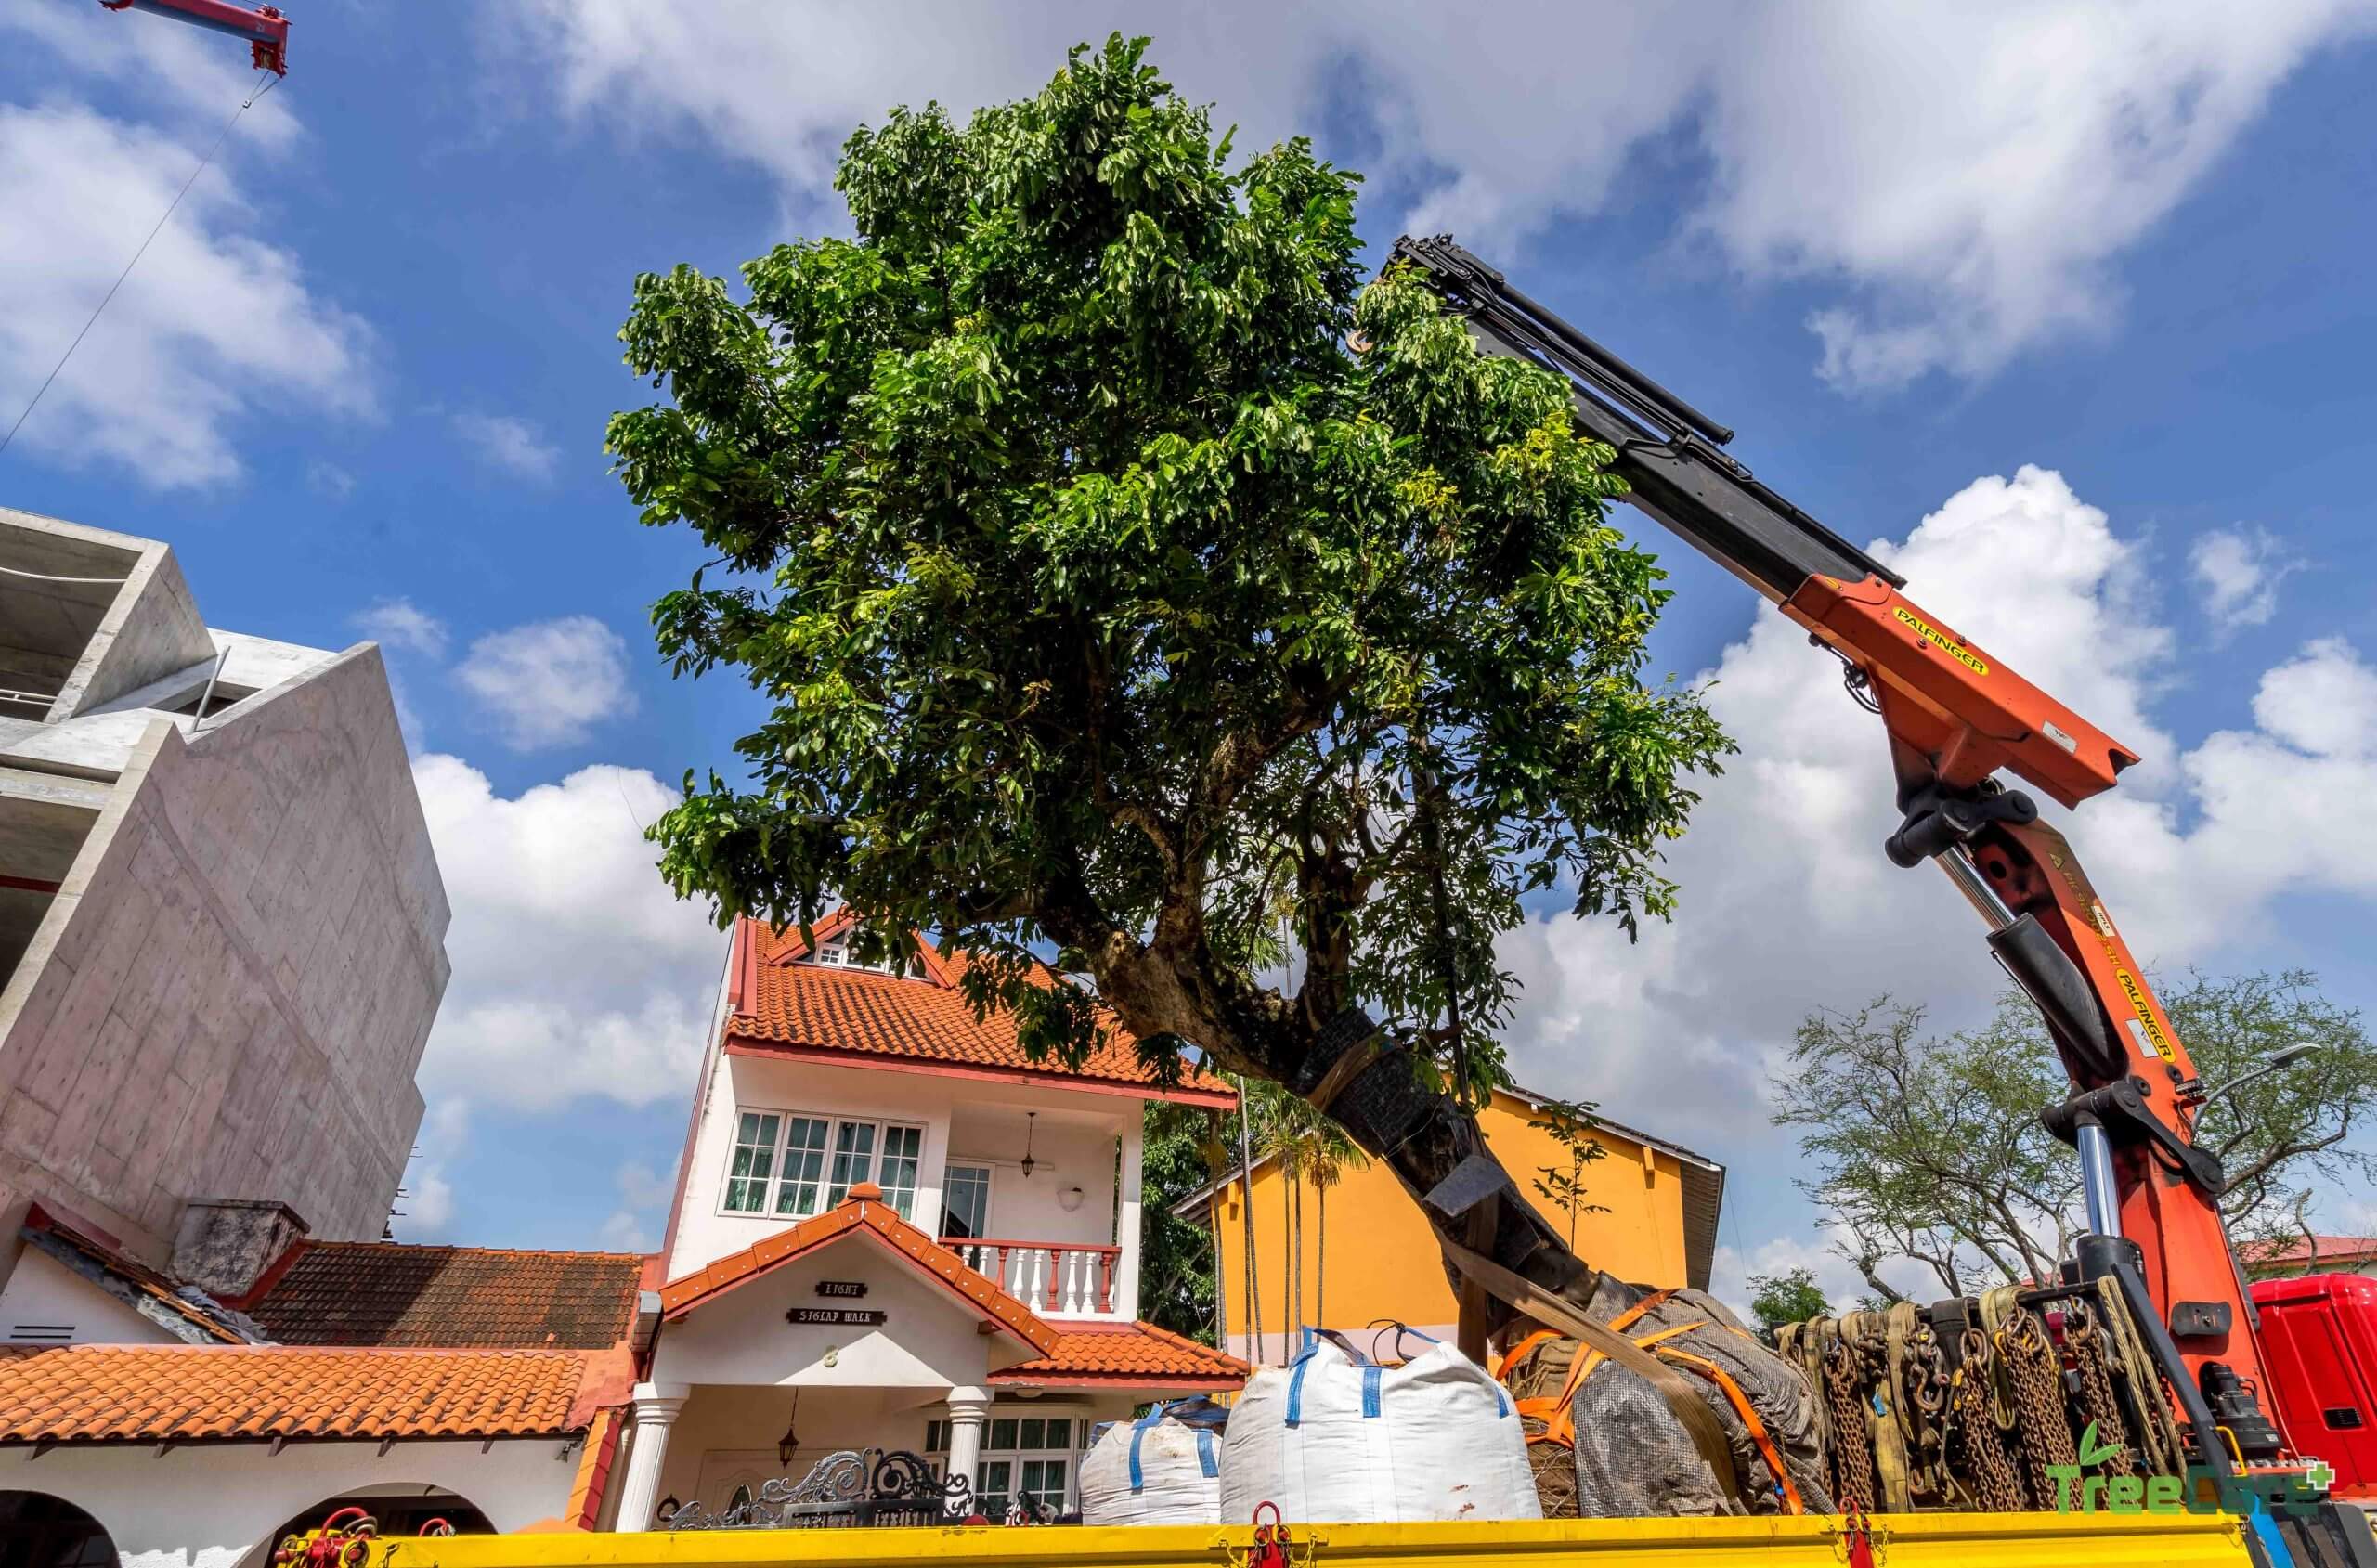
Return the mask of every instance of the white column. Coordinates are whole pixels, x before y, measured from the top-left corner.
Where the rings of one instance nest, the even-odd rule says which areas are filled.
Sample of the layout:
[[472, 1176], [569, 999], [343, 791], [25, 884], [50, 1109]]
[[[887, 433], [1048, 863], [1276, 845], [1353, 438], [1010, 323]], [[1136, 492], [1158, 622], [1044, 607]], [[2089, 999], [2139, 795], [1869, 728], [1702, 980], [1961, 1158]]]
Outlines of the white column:
[[[976, 1484], [984, 1430], [993, 1397], [987, 1389], [970, 1386], [952, 1387], [946, 1401], [949, 1423], [948, 1475], [964, 1477], [970, 1488]], [[978, 1501], [969, 1507], [979, 1508]]]
[[670, 1429], [691, 1392], [688, 1385], [673, 1383], [638, 1383], [631, 1392], [635, 1419], [626, 1474], [621, 1489], [616, 1526], [620, 1532], [653, 1529]]
[[1137, 1319], [1139, 1287], [1142, 1196], [1143, 1120], [1135, 1114], [1125, 1120], [1123, 1129], [1120, 1165], [1120, 1189], [1115, 1242], [1119, 1249], [1113, 1293], [1114, 1315], [1126, 1321]]

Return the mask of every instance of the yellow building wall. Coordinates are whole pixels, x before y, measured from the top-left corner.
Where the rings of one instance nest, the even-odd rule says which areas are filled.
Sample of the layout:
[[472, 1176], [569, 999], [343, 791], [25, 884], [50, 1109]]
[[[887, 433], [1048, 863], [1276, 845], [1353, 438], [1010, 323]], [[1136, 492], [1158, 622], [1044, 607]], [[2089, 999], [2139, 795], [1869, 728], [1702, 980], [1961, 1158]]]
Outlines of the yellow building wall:
[[[1345, 1331], [1365, 1353], [1372, 1347], [1367, 1325], [1387, 1318], [1440, 1338], [1450, 1338], [1458, 1310], [1431, 1231], [1417, 1201], [1384, 1165], [1375, 1160], [1345, 1174], [1327, 1194], [1325, 1255], [1320, 1197], [1308, 1180], [1302, 1181], [1302, 1322]], [[1574, 1249], [1590, 1263], [1627, 1281], [1663, 1288], [1687, 1285], [1681, 1168], [1673, 1158], [1601, 1126], [1587, 1134], [1606, 1152], [1581, 1169], [1585, 1202], [1607, 1210], [1575, 1216]], [[1276, 1164], [1264, 1164], [1253, 1174], [1252, 1200], [1262, 1342], [1252, 1347], [1244, 1260], [1247, 1204], [1242, 1184], [1233, 1179], [1215, 1199], [1229, 1350], [1278, 1365], [1291, 1354], [1297, 1324], [1285, 1204], [1296, 1199]], [[1565, 1235], [1571, 1217], [1535, 1189], [1546, 1167], [1567, 1173], [1572, 1156], [1550, 1133], [1528, 1125], [1541, 1115], [1523, 1101], [1500, 1093], [1480, 1114], [1481, 1132], [1525, 1197]], [[1380, 1337], [1377, 1349], [1386, 1354], [1392, 1334]]]

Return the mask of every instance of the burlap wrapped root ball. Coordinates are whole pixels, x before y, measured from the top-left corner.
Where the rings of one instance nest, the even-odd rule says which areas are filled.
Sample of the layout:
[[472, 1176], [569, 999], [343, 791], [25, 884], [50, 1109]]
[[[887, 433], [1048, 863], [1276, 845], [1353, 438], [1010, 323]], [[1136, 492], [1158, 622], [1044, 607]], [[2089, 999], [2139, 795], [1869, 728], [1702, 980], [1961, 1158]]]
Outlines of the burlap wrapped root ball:
[[[1743, 1496], [1725, 1494], [1661, 1393], [1638, 1375], [1606, 1361], [1586, 1378], [1573, 1401], [1575, 1511], [1584, 1517], [1700, 1516], [1783, 1513], [1786, 1509], [1767, 1459], [1723, 1390], [1697, 1369], [1677, 1367], [1683, 1380], [1716, 1414], [1728, 1437]], [[1722, 1367], [1755, 1408], [1808, 1513], [1838, 1511], [1823, 1479], [1827, 1471], [1817, 1418], [1816, 1395], [1800, 1368], [1784, 1360], [1746, 1330], [1727, 1308], [1703, 1291], [1681, 1289], [1649, 1309], [1621, 1331], [1633, 1341], [1689, 1323], [1702, 1326], [1660, 1342]], [[1626, 1309], [1622, 1302], [1592, 1310], [1594, 1320], [1607, 1323]]]

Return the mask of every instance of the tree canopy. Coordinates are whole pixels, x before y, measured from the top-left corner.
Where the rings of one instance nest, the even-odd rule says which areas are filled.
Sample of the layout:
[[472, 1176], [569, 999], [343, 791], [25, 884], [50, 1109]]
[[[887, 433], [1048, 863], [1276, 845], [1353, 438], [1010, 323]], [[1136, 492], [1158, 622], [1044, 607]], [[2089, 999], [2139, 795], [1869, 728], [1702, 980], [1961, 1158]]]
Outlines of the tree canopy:
[[[1825, 1213], [1838, 1245], [1880, 1298], [1899, 1299], [1877, 1269], [1893, 1259], [1923, 1265], [1947, 1294], [1965, 1294], [1990, 1284], [2049, 1278], [2081, 1225], [2077, 1157], [2039, 1124], [2037, 1112], [2071, 1091], [2049, 1038], [2027, 997], [2008, 991], [1986, 1026], [1939, 1037], [1925, 1034], [1923, 1009], [1882, 998], [1852, 1013], [1817, 1013], [1800, 1025], [1787, 1068], [1773, 1078], [1776, 1123], [1798, 1128], [1815, 1173], [1799, 1185]], [[2377, 1158], [2355, 1144], [2377, 1085], [2377, 1054], [2355, 1012], [2329, 1001], [2307, 971], [2191, 977], [2163, 995], [2165, 1008], [2206, 1085], [2216, 1089], [2252, 1070], [2272, 1050], [2307, 1039], [2322, 1048], [2301, 1064], [2219, 1095], [2197, 1114], [2195, 1139], [2222, 1159], [2229, 1183], [2220, 1209], [2238, 1241], [2266, 1240], [2304, 1225], [2315, 1183], [2377, 1176]]]
[[1573, 430], [1564, 383], [1542, 369], [1480, 356], [1428, 289], [1400, 275], [1368, 282], [1353, 219], [1357, 179], [1297, 138], [1241, 159], [1144, 58], [1144, 40], [1080, 47], [1039, 94], [953, 122], [938, 108], [897, 109], [846, 141], [837, 176], [853, 233], [785, 243], [742, 269], [743, 292], [687, 266], [637, 279], [625, 356], [669, 400], [614, 417], [607, 446], [646, 523], [692, 529], [714, 560], [654, 607], [658, 643], [681, 675], [735, 669], [766, 703], [734, 776], [698, 778], [654, 831], [678, 892], [790, 924], [845, 899], [884, 932], [929, 929], [984, 958], [968, 979], [978, 1005], [1011, 1010], [1031, 1050], [1076, 1058], [1100, 1025], [1085, 990], [1034, 969], [1084, 973], [1160, 1069], [1176, 1069], [1185, 1042], [1228, 1069], [1291, 1081], [1324, 1024], [1359, 1005], [1412, 1027], [1422, 1059], [1494, 1079], [1514, 981], [1493, 960], [1527, 892], [1558, 888], [1580, 915], [1665, 916], [1677, 896], [1658, 861], [1728, 745], [1694, 691], [1643, 680], [1644, 640], [1668, 595], [1659, 567], [1608, 523], [1611, 453]]
[[1747, 1282], [1752, 1293], [1750, 1305], [1760, 1331], [1770, 1337], [1783, 1325], [1831, 1315], [1833, 1310], [1811, 1269], [1800, 1265], [1775, 1276], [1751, 1275]]

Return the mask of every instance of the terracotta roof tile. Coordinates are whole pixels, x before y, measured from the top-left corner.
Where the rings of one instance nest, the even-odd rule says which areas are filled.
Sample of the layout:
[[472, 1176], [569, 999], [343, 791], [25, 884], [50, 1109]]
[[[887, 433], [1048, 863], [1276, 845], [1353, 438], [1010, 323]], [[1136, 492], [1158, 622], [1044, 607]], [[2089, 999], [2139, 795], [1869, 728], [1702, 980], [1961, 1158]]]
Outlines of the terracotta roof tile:
[[543, 1251], [365, 1242], [305, 1243], [248, 1312], [278, 1341], [285, 1344], [599, 1350], [622, 1342], [630, 1332], [644, 1256], [633, 1253]]
[[744, 1250], [721, 1258], [660, 1288], [664, 1320], [676, 1321], [718, 1296], [856, 1232], [864, 1232], [951, 1292], [992, 1325], [1016, 1336], [1040, 1354], [1046, 1355], [1056, 1343], [1057, 1331], [998, 1285], [968, 1266], [881, 1200], [881, 1189], [871, 1183], [861, 1183], [844, 1202], [827, 1212], [795, 1225]]
[[992, 1373], [991, 1384], [1037, 1386], [1124, 1385], [1188, 1390], [1237, 1390], [1251, 1373], [1249, 1364], [1150, 1323], [1098, 1323], [1059, 1325], [1055, 1348], [1045, 1356]]
[[[795, 927], [777, 933], [748, 918], [737, 929], [742, 991], [727, 1027], [727, 1048], [747, 1054], [795, 1055], [821, 1060], [842, 1055], [993, 1072], [1214, 1103], [1235, 1103], [1227, 1082], [1200, 1067], [1189, 1067], [1176, 1090], [1158, 1090], [1154, 1072], [1137, 1056], [1135, 1038], [1106, 1014], [1108, 1034], [1077, 1071], [1029, 1058], [1019, 1041], [1012, 1018], [1001, 1013], [979, 1020], [958, 986], [967, 964], [963, 953], [943, 954], [917, 938], [925, 972], [901, 976], [801, 962], [810, 950]], [[844, 912], [812, 928], [822, 944], [852, 923]]]
[[2377, 1238], [2320, 1235], [2316, 1238], [2316, 1252], [2311, 1239], [2299, 1235], [2277, 1240], [2261, 1240], [2240, 1243], [2239, 1250], [2250, 1266], [2267, 1266], [2317, 1262], [2325, 1267], [2367, 1262], [2377, 1255]]
[[0, 1348], [0, 1443], [297, 1438], [491, 1437], [555, 1434], [585, 1429], [597, 1404], [623, 1397], [630, 1374], [625, 1356], [559, 1351], [418, 1351], [263, 1346], [72, 1345]]

